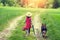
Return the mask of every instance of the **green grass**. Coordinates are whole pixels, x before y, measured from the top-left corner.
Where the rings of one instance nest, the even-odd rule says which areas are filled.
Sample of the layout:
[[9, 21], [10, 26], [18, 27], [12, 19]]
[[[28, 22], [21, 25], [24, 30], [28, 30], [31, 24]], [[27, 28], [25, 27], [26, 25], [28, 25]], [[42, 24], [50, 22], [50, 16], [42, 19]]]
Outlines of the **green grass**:
[[[46, 23], [48, 31], [47, 33], [49, 40], [60, 40], [60, 12], [58, 11], [52, 12], [54, 11], [51, 12], [50, 11], [46, 12], [46, 13], [41, 15], [42, 22], [45, 23]], [[46, 18], [46, 20], [43, 20], [43, 18]]]
[[22, 15], [27, 13], [25, 12], [30, 12], [28, 11], [33, 12], [35, 11], [30, 9], [25, 8], [21, 8], [13, 7], [0, 7], [0, 31], [1, 31], [5, 28], [7, 27], [9, 21], [16, 17]]
[[[2, 31], [5, 27], [6, 29], [7, 24], [8, 26], [8, 21], [9, 21], [14, 18], [18, 16], [22, 15], [29, 11], [33, 13], [38, 13], [36, 14], [41, 13], [42, 15], [41, 16], [42, 22], [47, 24], [48, 32], [47, 34], [49, 39], [52, 40], [60, 40], [60, 31], [59, 33], [60, 29], [60, 9], [41, 9], [35, 8], [37, 9], [33, 8], [24, 8], [10, 7], [0, 7], [0, 31]], [[10, 40], [32, 40], [36, 38], [31, 35], [28, 37], [24, 37], [24, 33], [26, 33], [22, 31], [22, 27], [24, 26], [24, 22], [23, 21], [25, 20], [21, 20], [20, 23], [19, 23], [17, 28], [15, 29], [17, 30], [12, 31], [12, 33], [11, 37], [7, 38]], [[43, 18], [46, 18], [46, 20], [43, 20]]]
[[[24, 14], [24, 10], [19, 10], [15, 8], [16, 9], [10, 8], [0, 8], [0, 31], [1, 31], [6, 27], [4, 26], [8, 25], [8, 21], [9, 21], [14, 18], [23, 14]], [[23, 12], [22, 13], [22, 11], [23, 11]], [[7, 24], [6, 25], [6, 23], [7, 23]]]
[[[31, 35], [27, 37], [23, 36], [25, 35], [25, 31], [22, 31], [22, 29], [25, 23], [24, 22], [24, 18], [20, 21], [19, 22], [18, 26], [13, 32], [12, 30], [12, 35], [7, 39], [10, 40], [36, 40], [36, 39], [31, 33]], [[32, 31], [31, 30], [31, 32], [32, 32]]]

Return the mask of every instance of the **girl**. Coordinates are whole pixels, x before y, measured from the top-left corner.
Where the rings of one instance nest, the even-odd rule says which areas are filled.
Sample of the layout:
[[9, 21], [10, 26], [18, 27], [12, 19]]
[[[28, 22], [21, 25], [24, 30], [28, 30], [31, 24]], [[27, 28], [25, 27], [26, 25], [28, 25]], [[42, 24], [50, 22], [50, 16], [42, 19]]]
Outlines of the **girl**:
[[26, 35], [27, 37], [30, 33], [31, 25], [31, 15], [33, 15], [29, 12], [27, 12], [26, 17], [25, 25], [24, 30], [26, 31]]

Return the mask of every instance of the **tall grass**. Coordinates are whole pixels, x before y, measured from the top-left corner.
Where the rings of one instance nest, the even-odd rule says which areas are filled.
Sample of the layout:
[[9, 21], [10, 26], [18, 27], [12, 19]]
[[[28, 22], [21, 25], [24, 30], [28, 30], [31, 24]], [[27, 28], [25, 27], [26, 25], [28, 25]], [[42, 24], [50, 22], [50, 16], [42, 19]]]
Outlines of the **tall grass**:
[[[43, 15], [41, 17], [43, 23], [46, 23], [48, 31], [47, 34], [49, 39], [47, 40], [60, 40], [60, 13], [58, 12], [48, 12]], [[46, 18], [44, 21], [43, 18]]]
[[24, 21], [25, 19], [24, 18], [20, 21], [19, 22], [19, 23], [16, 29], [12, 31], [12, 34], [9, 38], [8, 36], [8, 40], [36, 40], [36, 39], [32, 34], [26, 37], [25, 35], [25, 31], [22, 30], [23, 26], [25, 25]]
[[8, 21], [9, 21], [18, 16], [20, 16], [26, 13], [28, 11], [26, 9], [20, 8], [8, 7], [1, 7], [0, 10], [0, 31], [1, 31], [8, 25]]
[[9, 21], [18, 16], [20, 16], [24, 14], [26, 14], [26, 12], [34, 12], [32, 13], [38, 12], [38, 10], [33, 8], [26, 8], [14, 7], [0, 7], [0, 31], [1, 31], [5, 28], [7, 27]]

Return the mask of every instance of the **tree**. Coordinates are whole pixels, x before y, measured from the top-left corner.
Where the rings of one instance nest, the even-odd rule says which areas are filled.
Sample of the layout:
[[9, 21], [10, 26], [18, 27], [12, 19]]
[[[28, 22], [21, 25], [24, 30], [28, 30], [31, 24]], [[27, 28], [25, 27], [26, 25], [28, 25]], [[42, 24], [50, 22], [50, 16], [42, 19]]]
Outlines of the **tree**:
[[58, 8], [59, 6], [58, 0], [54, 0], [53, 4], [53, 8]]
[[21, 6], [22, 8], [23, 6], [23, 1], [25, 0], [17, 0], [17, 4]]
[[8, 7], [9, 6], [14, 6], [15, 2], [14, 0], [7, 0]]
[[2, 6], [6, 6], [6, 0], [1, 0], [1, 3], [4, 5]]
[[9, 6], [14, 6], [16, 1], [17, 0], [1, 0], [1, 4], [2, 2], [3, 6], [6, 6], [6, 4]]
[[59, 6], [60, 8], [60, 0], [58, 0]]

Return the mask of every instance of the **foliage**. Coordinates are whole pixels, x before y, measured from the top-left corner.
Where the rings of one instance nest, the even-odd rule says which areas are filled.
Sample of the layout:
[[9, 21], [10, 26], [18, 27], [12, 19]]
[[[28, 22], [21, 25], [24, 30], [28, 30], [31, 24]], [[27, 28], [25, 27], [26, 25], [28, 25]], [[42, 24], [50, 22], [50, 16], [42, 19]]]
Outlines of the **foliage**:
[[1, 0], [1, 2], [3, 5], [4, 6], [8, 5], [9, 6], [15, 6], [16, 4], [16, 0]]
[[2, 8], [4, 7], [0, 8], [0, 31], [2, 31], [8, 24], [9, 20], [11, 20], [12, 19], [25, 13], [25, 10], [24, 10], [17, 8], [12, 7], [14, 8], [7, 7], [9, 8], [5, 7], [6, 8]]
[[59, 7], [59, 3], [58, 0], [54, 0], [53, 4], [53, 8], [58, 8]]
[[[0, 0], [0, 5], [2, 2], [3, 6], [15, 6], [16, 7], [16, 6], [19, 6], [20, 7], [20, 6], [23, 7], [24, 6], [24, 3], [25, 1], [24, 0]], [[60, 0], [48, 0], [49, 5], [46, 6], [49, 7], [51, 6], [52, 7], [53, 4], [53, 8], [60, 7]], [[51, 5], [49, 6], [49, 5]]]
[[25, 18], [24, 18], [20, 21], [19, 22], [19, 23], [17, 27], [13, 32], [12, 30], [12, 34], [9, 38], [8, 36], [8, 40], [35, 40], [33, 39], [37, 40], [36, 39], [32, 34], [27, 37], [25, 35], [25, 31], [22, 31], [23, 25], [24, 27], [24, 22]]
[[[46, 13], [41, 15], [42, 22], [44, 23], [45, 22], [47, 26], [48, 32], [47, 31], [48, 40], [60, 40], [60, 24], [59, 26], [60, 22], [60, 18], [59, 20], [60, 16], [59, 12], [60, 13], [59, 11], [54, 11], [56, 10], [53, 11], [49, 11], [49, 9]], [[46, 18], [46, 20], [43, 20], [43, 18]]]

